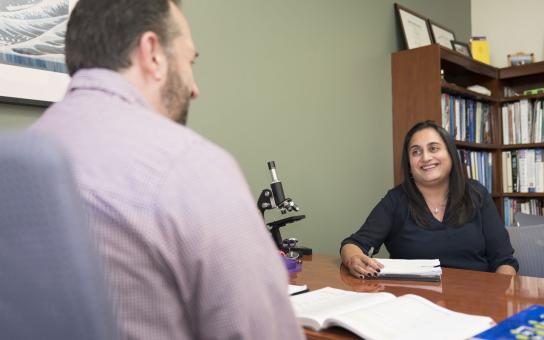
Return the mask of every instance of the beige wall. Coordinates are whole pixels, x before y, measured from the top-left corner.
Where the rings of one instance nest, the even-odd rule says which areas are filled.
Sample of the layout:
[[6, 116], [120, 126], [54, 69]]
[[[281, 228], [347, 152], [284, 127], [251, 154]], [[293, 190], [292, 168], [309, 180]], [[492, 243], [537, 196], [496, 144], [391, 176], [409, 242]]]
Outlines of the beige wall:
[[[195, 66], [195, 74], [201, 90], [201, 97], [193, 104], [189, 120], [190, 126], [230, 151], [238, 160], [256, 198], [270, 182], [266, 161], [275, 160], [287, 194], [299, 204], [308, 218], [285, 228], [282, 235], [298, 237], [304, 245], [311, 246], [316, 252], [336, 254], [341, 240], [358, 228], [373, 207], [393, 184], [390, 54], [402, 46], [393, 8], [393, 0], [184, 0], [184, 10], [192, 26], [194, 39], [201, 55]], [[470, 1], [406, 0], [402, 4], [454, 30], [459, 39], [468, 40], [470, 33]], [[12, 106], [0, 105], [0, 128], [27, 125], [41, 110], [32, 108], [16, 109]], [[267, 219], [278, 218], [279, 214], [267, 214]]]
[[471, 0], [472, 22], [472, 36], [482, 35], [487, 36], [489, 42], [490, 56], [490, 63], [495, 66], [500, 67], [508, 66], [507, 55], [519, 52], [530, 53], [534, 53], [535, 57], [535, 61], [542, 61], [544, 49], [544, 21], [542, 18], [544, 11], [544, 1], [540, 0]]

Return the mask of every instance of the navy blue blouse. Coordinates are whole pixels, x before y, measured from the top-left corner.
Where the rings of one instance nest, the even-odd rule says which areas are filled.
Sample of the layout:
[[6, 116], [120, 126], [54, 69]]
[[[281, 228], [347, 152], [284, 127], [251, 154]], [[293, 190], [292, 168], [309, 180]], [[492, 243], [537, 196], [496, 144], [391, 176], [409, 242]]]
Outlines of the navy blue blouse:
[[469, 185], [483, 197], [481, 199], [475, 195], [472, 197], [478, 208], [473, 220], [459, 227], [451, 227], [439, 221], [429, 212], [431, 223], [430, 227], [419, 227], [409, 213], [408, 198], [402, 186], [398, 186], [391, 190], [387, 194], [372, 211], [360, 229], [342, 242], [342, 246], [346, 244], [354, 244], [361, 248], [366, 254], [370, 247], [377, 249], [384, 243], [391, 258], [404, 259], [439, 259], [442, 266], [472, 270], [493, 272], [501, 265], [507, 264], [518, 270], [518, 262], [513, 256], [514, 251], [511, 245], [508, 234], [491, 197], [485, 188], [480, 183], [471, 180]]

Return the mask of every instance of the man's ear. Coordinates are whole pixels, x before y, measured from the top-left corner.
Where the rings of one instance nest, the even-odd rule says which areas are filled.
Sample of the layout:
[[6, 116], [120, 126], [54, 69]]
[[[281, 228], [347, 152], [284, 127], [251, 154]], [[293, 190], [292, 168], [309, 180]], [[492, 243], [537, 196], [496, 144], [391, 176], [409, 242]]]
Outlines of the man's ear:
[[148, 76], [158, 81], [162, 80], [165, 76], [167, 72], [167, 60], [165, 52], [156, 33], [152, 32], [144, 32], [139, 40], [136, 48], [137, 52], [136, 57], [144, 72]]

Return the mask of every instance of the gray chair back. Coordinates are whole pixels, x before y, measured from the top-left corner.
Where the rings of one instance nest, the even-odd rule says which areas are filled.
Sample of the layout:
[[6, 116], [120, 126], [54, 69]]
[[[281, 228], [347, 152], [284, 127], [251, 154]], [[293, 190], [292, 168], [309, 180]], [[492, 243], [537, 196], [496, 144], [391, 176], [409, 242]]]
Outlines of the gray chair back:
[[109, 340], [118, 338], [114, 317], [97, 252], [84, 216], [79, 197], [68, 164], [57, 147], [41, 137], [27, 133], [0, 136], [0, 331], [2, 339], [18, 340], [43, 339], [68, 340]]
[[537, 225], [544, 224], [544, 216], [535, 215], [527, 214], [519, 212], [514, 213], [514, 221], [517, 226], [524, 226]]
[[519, 260], [519, 275], [538, 277], [544, 278], [544, 224], [538, 225], [519, 227], [507, 227], [511, 243], [515, 251], [514, 256]]

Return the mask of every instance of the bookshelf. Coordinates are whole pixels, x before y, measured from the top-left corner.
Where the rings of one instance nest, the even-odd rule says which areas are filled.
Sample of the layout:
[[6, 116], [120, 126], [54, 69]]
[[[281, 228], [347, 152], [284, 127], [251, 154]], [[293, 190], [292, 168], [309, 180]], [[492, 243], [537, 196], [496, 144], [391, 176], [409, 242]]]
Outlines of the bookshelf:
[[[457, 148], [464, 150], [491, 153], [492, 159], [491, 171], [493, 175], [491, 195], [501, 215], [504, 216], [504, 198], [531, 198], [544, 199], [544, 193], [512, 193], [503, 191], [502, 152], [525, 149], [544, 149], [544, 143], [516, 144], [504, 144], [502, 136], [502, 105], [526, 99], [531, 101], [544, 99], [544, 94], [523, 95], [524, 90], [536, 88], [544, 88], [544, 62], [500, 69], [469, 58], [455, 51], [434, 44], [428, 46], [396, 52], [391, 55], [393, 128], [394, 166], [394, 176], [395, 184], [400, 184], [403, 179], [401, 169], [401, 160], [403, 140], [406, 133], [416, 122], [429, 119], [440, 124], [443, 120], [442, 113], [442, 93], [489, 104], [491, 140], [487, 143], [472, 143], [465, 141], [456, 141]], [[485, 95], [468, 90], [466, 87], [477, 84], [483, 86], [491, 91], [491, 95]], [[521, 95], [504, 97], [505, 87]], [[441, 73], [443, 69], [443, 80]]]

